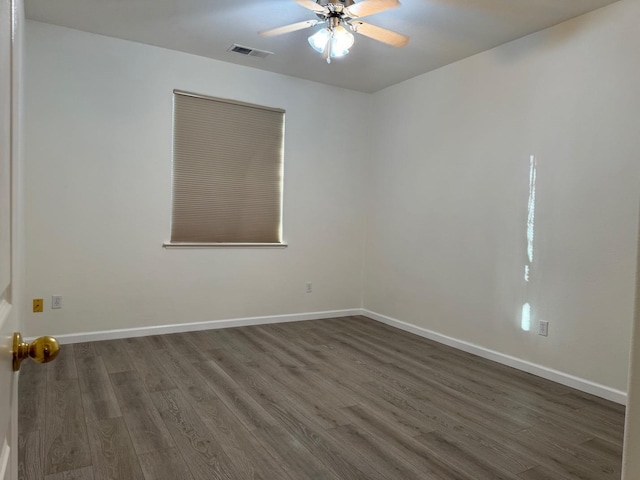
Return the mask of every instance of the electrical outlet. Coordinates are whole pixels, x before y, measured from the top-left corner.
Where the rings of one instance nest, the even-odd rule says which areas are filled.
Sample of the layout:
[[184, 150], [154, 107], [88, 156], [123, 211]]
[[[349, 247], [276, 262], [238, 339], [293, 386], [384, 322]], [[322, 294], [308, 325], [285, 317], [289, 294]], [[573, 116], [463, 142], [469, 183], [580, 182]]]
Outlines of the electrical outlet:
[[538, 335], [543, 336], [547, 337], [548, 336], [549, 322], [547, 321], [541, 320], [539, 323], [539, 328]]
[[43, 312], [43, 299], [33, 299], [33, 312], [36, 313]]
[[61, 309], [62, 307], [62, 296], [58, 295], [53, 295], [52, 297], [51, 308], [54, 309]]
[[312, 282], [307, 282], [306, 287], [306, 293], [312, 293]]

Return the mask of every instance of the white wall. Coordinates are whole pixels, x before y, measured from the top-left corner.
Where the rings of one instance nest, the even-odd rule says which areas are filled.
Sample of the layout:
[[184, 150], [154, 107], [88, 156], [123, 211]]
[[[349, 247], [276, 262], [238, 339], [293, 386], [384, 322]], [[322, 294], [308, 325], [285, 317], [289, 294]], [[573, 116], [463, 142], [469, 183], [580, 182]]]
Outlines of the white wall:
[[[63, 334], [246, 317], [357, 308], [361, 302], [363, 202], [364, 121], [367, 117], [371, 96], [186, 54], [29, 21], [26, 26], [26, 173], [27, 299], [45, 297], [45, 313], [27, 315], [26, 335]], [[174, 88], [286, 109], [284, 218], [286, 249], [240, 249], [164, 250], [161, 244], [169, 238], [171, 196], [172, 92]], [[51, 294], [63, 295], [63, 310], [50, 310]], [[307, 280], [313, 282], [313, 294], [305, 294]]]
[[[636, 287], [633, 331], [631, 345], [631, 350], [628, 387], [628, 401], [626, 411], [625, 428], [624, 447], [622, 467], [622, 480], [635, 480], [640, 477], [640, 457], [636, 454], [640, 449], [640, 256], [638, 260], [636, 274]], [[638, 238], [640, 254], [640, 234]]]
[[[640, 110], [639, 1], [627, 0], [389, 88], [374, 95], [371, 156], [365, 264], [364, 308], [430, 330], [625, 392], [632, 318], [640, 164]], [[529, 156], [535, 155], [538, 161], [533, 262], [529, 284], [524, 281], [524, 267], [527, 261], [527, 223], [529, 192]], [[521, 330], [521, 310], [525, 301], [532, 305], [532, 331]], [[549, 338], [539, 337], [536, 330], [538, 319], [550, 321]]]
[[[46, 297], [45, 313], [29, 315], [26, 334], [61, 334], [254, 316], [359, 308], [363, 288], [365, 309], [617, 390], [625, 391], [631, 326], [639, 191], [640, 58], [637, 54], [639, 9], [637, 0], [624, 1], [371, 95], [366, 95], [166, 50], [27, 21], [26, 98], [27, 298]], [[169, 237], [170, 204], [171, 94], [173, 87], [287, 109], [285, 215], [286, 250], [163, 250], [160, 244]], [[538, 158], [534, 251], [530, 282], [524, 282], [530, 155]], [[532, 331], [521, 330], [521, 308], [526, 301], [532, 305]], [[64, 295], [64, 309], [52, 312], [48, 305], [51, 294]], [[549, 338], [535, 334], [538, 319], [550, 321]], [[362, 268], [363, 217], [367, 216], [364, 274]], [[304, 294], [306, 281], [314, 282], [314, 294]]]

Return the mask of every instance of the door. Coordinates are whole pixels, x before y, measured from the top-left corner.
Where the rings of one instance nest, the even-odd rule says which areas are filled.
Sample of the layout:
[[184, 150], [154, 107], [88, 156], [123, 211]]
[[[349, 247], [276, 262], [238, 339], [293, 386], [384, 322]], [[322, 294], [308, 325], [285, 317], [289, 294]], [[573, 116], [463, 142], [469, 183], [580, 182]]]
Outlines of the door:
[[13, 332], [19, 330], [18, 317], [16, 310], [19, 283], [16, 279], [18, 251], [20, 247], [16, 232], [18, 221], [16, 205], [19, 192], [18, 183], [14, 181], [17, 177], [19, 150], [17, 123], [17, 98], [19, 49], [20, 37], [17, 27], [22, 27], [18, 22], [22, 20], [21, 0], [0, 0], [0, 480], [17, 480], [17, 377], [12, 368]]

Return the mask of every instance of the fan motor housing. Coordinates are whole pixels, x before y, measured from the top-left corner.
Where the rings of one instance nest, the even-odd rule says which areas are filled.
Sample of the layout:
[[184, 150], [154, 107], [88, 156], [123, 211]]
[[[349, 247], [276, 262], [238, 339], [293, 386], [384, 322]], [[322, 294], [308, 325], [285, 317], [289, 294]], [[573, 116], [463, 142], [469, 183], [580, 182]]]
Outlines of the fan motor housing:
[[327, 7], [331, 5], [339, 7], [348, 7], [354, 4], [354, 0], [316, 0], [316, 3], [324, 7]]
[[324, 21], [329, 18], [345, 18], [345, 9], [355, 4], [354, 0], [316, 0], [317, 4], [327, 9], [326, 13], [320, 12], [315, 13], [317, 16]]

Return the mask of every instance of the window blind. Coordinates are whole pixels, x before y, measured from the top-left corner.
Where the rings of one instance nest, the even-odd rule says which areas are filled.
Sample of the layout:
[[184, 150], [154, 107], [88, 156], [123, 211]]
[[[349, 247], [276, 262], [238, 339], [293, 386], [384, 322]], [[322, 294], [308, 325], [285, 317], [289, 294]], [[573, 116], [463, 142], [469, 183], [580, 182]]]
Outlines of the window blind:
[[171, 243], [254, 243], [275, 244], [282, 243], [282, 210], [284, 111], [271, 108], [197, 95], [186, 92], [174, 91], [173, 183]]

